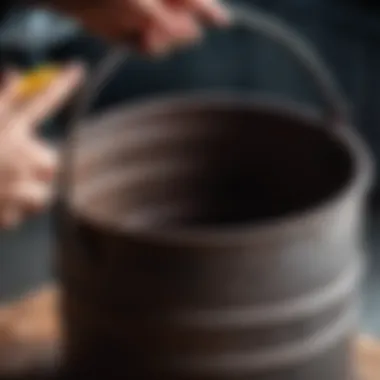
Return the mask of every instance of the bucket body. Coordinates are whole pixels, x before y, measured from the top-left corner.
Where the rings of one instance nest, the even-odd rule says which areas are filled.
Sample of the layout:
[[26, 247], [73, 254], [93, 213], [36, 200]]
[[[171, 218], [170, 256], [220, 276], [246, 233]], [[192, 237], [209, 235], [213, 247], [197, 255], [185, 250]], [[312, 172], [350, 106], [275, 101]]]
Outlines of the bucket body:
[[224, 96], [194, 96], [162, 100], [118, 109], [87, 121], [75, 136], [80, 150], [76, 151], [72, 199], [65, 204], [66, 216], [58, 237], [58, 272], [63, 288], [62, 303], [65, 337], [65, 366], [79, 375], [91, 374], [95, 378], [114, 378], [184, 380], [351, 380], [355, 370], [351, 344], [356, 332], [358, 291], [363, 265], [362, 231], [365, 196], [371, 179], [371, 163], [360, 141], [346, 126], [329, 126], [311, 110], [297, 106]]

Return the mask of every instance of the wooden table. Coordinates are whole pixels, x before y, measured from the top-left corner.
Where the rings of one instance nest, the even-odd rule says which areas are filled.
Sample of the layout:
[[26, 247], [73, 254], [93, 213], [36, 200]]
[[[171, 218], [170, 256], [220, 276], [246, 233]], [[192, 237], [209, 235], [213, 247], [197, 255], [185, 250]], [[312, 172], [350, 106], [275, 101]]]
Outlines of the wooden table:
[[[52, 354], [57, 351], [60, 338], [59, 318], [57, 310], [57, 302], [58, 290], [53, 287], [47, 287], [28, 295], [19, 301], [12, 304], [0, 307], [0, 378], [5, 371], [13, 371], [21, 376], [37, 366], [42, 368], [53, 361]], [[380, 380], [380, 343], [369, 337], [359, 336], [357, 346], [357, 356], [362, 380]], [[25, 375], [23, 379], [30, 379]]]

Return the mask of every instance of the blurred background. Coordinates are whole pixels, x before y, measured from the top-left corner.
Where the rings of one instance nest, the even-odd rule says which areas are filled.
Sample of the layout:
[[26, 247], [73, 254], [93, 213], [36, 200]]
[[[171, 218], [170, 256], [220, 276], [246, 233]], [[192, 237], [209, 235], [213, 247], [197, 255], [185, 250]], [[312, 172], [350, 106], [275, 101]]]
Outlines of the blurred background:
[[[201, 45], [175, 54], [162, 60], [150, 61], [135, 57], [124, 64], [109, 83], [94, 104], [92, 111], [98, 111], [122, 102], [174, 92], [198, 89], [231, 89], [241, 92], [259, 91], [273, 93], [304, 102], [319, 103], [318, 96], [302, 69], [280, 48], [265, 39], [240, 30], [226, 32], [210, 31], [208, 37]], [[370, 146], [376, 160], [380, 161], [380, 2], [373, 0], [245, 0], [246, 5], [254, 5], [285, 20], [313, 43], [328, 65], [350, 101], [353, 122]], [[84, 60], [90, 65], [96, 64], [106, 52], [107, 48], [104, 43], [85, 33], [73, 23], [58, 16], [44, 11], [16, 8], [9, 17], [2, 21], [0, 31], [0, 49], [1, 65], [15, 65], [27, 68], [46, 62], [76, 60]], [[0, 233], [0, 303], [21, 295], [26, 291], [50, 280], [52, 250], [51, 217], [48, 213], [31, 220], [18, 230], [10, 233]], [[380, 258], [377, 251], [380, 246], [380, 216], [378, 204], [380, 178], [379, 174], [369, 208], [371, 217], [368, 223], [368, 233], [370, 266], [364, 290], [362, 325], [362, 330], [380, 336]], [[62, 138], [63, 120], [59, 117], [43, 127], [43, 134], [49, 139], [58, 140]]]

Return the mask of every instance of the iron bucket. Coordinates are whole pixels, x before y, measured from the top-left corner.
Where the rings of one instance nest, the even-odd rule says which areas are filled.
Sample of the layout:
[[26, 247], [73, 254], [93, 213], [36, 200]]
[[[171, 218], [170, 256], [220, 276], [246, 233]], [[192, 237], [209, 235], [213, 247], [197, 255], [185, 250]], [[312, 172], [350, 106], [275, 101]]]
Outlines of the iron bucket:
[[[351, 351], [357, 325], [358, 291], [364, 262], [362, 234], [365, 201], [372, 177], [372, 162], [366, 148], [349, 123], [345, 103], [328, 72], [307, 45], [278, 21], [257, 11], [233, 8], [236, 23], [263, 33], [288, 48], [308, 72], [319, 90], [324, 103], [323, 110], [285, 101], [218, 93], [177, 96], [120, 107], [80, 122], [90, 98], [84, 95], [71, 124], [62, 176], [58, 230], [57, 270], [63, 291], [61, 302], [65, 335], [64, 350], [65, 368], [80, 375], [90, 374], [95, 378], [121, 378], [195, 380], [350, 380], [355, 370]], [[86, 85], [85, 94], [94, 93], [99, 80]]]

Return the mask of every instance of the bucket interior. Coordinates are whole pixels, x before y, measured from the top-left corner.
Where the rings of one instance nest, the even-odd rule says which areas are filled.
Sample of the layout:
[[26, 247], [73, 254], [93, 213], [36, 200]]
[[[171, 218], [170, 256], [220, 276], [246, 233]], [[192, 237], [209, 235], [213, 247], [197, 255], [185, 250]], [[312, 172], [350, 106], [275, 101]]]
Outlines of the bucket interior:
[[74, 207], [87, 217], [129, 228], [154, 229], [232, 226], [253, 223], [294, 214], [317, 206], [346, 187], [354, 175], [354, 158], [347, 145], [340, 139], [315, 119], [303, 117], [295, 112], [283, 112], [250, 104], [222, 104], [193, 104], [168, 107], [146, 107], [137, 112], [125, 112], [126, 116], [107, 115], [81, 133], [74, 168]]

